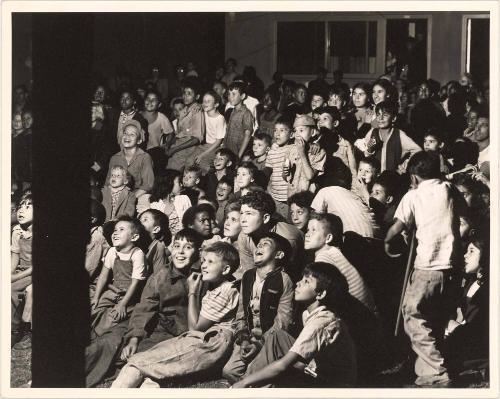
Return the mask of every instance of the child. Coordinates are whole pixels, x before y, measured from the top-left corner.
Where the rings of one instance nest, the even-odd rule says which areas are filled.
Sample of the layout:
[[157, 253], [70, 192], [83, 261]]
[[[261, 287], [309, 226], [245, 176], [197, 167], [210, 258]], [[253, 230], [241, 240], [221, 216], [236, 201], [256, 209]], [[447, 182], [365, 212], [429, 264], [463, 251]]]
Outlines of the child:
[[175, 141], [166, 153], [169, 158], [167, 166], [169, 169], [182, 170], [188, 160], [193, 157], [198, 145], [204, 140], [205, 134], [205, 120], [201, 105], [197, 101], [199, 98], [198, 89], [194, 83], [188, 83], [183, 88], [183, 100], [185, 107], [180, 113], [178, 119]]
[[395, 172], [385, 171], [374, 180], [369, 199], [369, 204], [370, 208], [373, 212], [378, 225], [381, 227], [381, 230], [384, 235], [393, 223], [394, 215], [396, 208], [399, 203], [401, 182], [400, 175]]
[[282, 269], [287, 260], [287, 251], [289, 244], [284, 238], [274, 233], [269, 232], [262, 237], [258, 243], [254, 256], [255, 268], [248, 270], [243, 274], [240, 291], [240, 298], [236, 322], [236, 342], [231, 357], [224, 367], [222, 376], [232, 382], [238, 381], [264, 344], [267, 336], [277, 330], [287, 331], [292, 323], [293, 297], [293, 284], [290, 278]]
[[[182, 334], [178, 337], [162, 342], [147, 351], [136, 354], [129, 358], [127, 365], [123, 368], [111, 387], [115, 388], [136, 387], [142, 383], [144, 379], [148, 379], [148, 385], [159, 386], [158, 381], [167, 378], [179, 377], [214, 369], [226, 359], [232, 349], [232, 345], [234, 332], [232, 326], [237, 310], [239, 294], [231, 282], [232, 272], [238, 267], [239, 259], [237, 250], [228, 243], [218, 242], [205, 249], [201, 273], [193, 273], [187, 278], [188, 290], [188, 332]], [[198, 302], [202, 281], [210, 287], [201, 301], [201, 310]]]
[[185, 107], [183, 100], [184, 99], [178, 98], [172, 102], [171, 108], [174, 119], [172, 122], [172, 125], [175, 133], [177, 134], [178, 130], [178, 124], [179, 118]]
[[33, 126], [34, 122], [32, 112], [26, 108], [22, 113], [22, 124], [23, 128], [22, 132], [15, 137], [12, 142], [12, 163], [14, 175], [17, 181], [21, 182], [23, 189], [27, 189], [31, 183], [32, 177], [32, 148]]
[[288, 199], [288, 203], [290, 210], [290, 219], [293, 225], [305, 234], [307, 230], [308, 223], [312, 210], [311, 205], [314, 198], [314, 194], [309, 191], [301, 191], [293, 195]]
[[263, 112], [260, 116], [259, 121], [259, 126], [258, 133], [264, 133], [272, 137], [276, 121], [282, 116], [277, 109], [278, 98], [276, 96], [275, 92], [271, 90], [267, 90], [264, 94], [262, 105]]
[[[23, 326], [23, 301], [26, 291], [28, 295], [32, 295], [30, 289], [32, 282], [32, 239], [33, 217], [33, 205], [31, 193], [27, 192], [20, 198], [17, 208], [17, 218], [18, 224], [12, 229], [11, 248], [11, 346], [19, 342], [25, 333], [29, 334], [29, 329], [27, 325]], [[31, 302], [31, 298], [26, 297], [27, 306]], [[26, 321], [31, 322], [31, 320]]]
[[248, 109], [243, 103], [243, 101], [246, 97], [245, 84], [241, 82], [232, 82], [229, 87], [229, 93], [228, 98], [229, 102], [234, 108], [228, 122], [227, 132], [224, 141], [224, 147], [227, 148], [237, 155], [240, 160], [246, 151], [253, 131], [254, 119], [251, 112]]
[[148, 128], [149, 136], [146, 148], [149, 154], [152, 156], [155, 169], [155, 172], [161, 170], [165, 169], [167, 161], [165, 151], [169, 149], [174, 139], [174, 129], [168, 118], [163, 113], [158, 111], [161, 105], [160, 95], [154, 91], [149, 91], [145, 97], [144, 104], [145, 108], [142, 112], [143, 117], [148, 121]]
[[359, 197], [365, 204], [369, 205], [369, 197], [371, 189], [380, 169], [380, 163], [378, 159], [373, 157], [369, 158], [364, 157], [360, 160], [356, 178], [355, 176], [353, 178], [351, 187], [351, 191]]
[[369, 130], [364, 139], [358, 139], [355, 144], [364, 154], [367, 157], [375, 156], [380, 161], [381, 165], [380, 171], [388, 170], [397, 171], [398, 167], [402, 160], [422, 150], [413, 140], [400, 130], [394, 127], [397, 113], [397, 106], [390, 102], [382, 101], [377, 104], [375, 110], [376, 114], [377, 128]]
[[237, 172], [235, 182], [235, 189], [239, 190], [235, 194], [235, 200], [247, 194], [252, 186], [256, 185], [255, 181], [258, 170], [256, 166], [252, 162], [248, 161], [243, 161], [237, 169]]
[[[145, 255], [138, 246], [144, 228], [138, 220], [127, 216], [123, 216], [116, 222], [111, 238], [113, 247], [109, 249], [104, 260], [104, 264], [97, 283], [95, 293], [91, 304], [93, 323], [93, 329], [96, 335], [100, 336], [112, 327], [129, 316], [142, 291], [141, 283], [145, 282], [147, 275]], [[112, 275], [111, 283], [107, 283]]]
[[148, 266], [148, 274], [154, 274], [166, 267], [168, 260], [167, 248], [170, 243], [171, 234], [169, 229], [168, 218], [163, 212], [155, 209], [148, 209], [141, 214], [138, 219], [143, 226], [145, 231], [149, 234], [151, 241], [146, 254], [146, 259]]
[[90, 207], [90, 241], [87, 245], [86, 249], [85, 268], [89, 275], [89, 279], [92, 289], [95, 288], [95, 281], [100, 271], [102, 264], [102, 259], [109, 247], [103, 233], [102, 225], [104, 224], [106, 213], [104, 206], [99, 202], [95, 200], [91, 200]]
[[272, 171], [269, 181], [268, 190], [276, 204], [276, 210], [285, 220], [288, 216], [288, 208], [287, 204], [288, 192], [288, 186], [287, 182], [283, 177], [283, 166], [286, 155], [290, 147], [289, 141], [292, 136], [292, 125], [287, 119], [279, 118], [274, 127], [274, 137], [275, 141], [268, 153], [265, 166], [271, 169]]
[[314, 119], [306, 115], [299, 115], [295, 120], [294, 125], [295, 144], [289, 148], [286, 154], [283, 169], [283, 177], [288, 183], [288, 197], [300, 191], [310, 190], [311, 181], [314, 177], [323, 172], [326, 155], [325, 151], [322, 149], [312, 154], [309, 144], [313, 134], [313, 130], [316, 126]]
[[359, 82], [353, 86], [352, 93], [352, 97], [353, 113], [357, 122], [356, 130], [355, 134], [356, 138], [363, 138], [371, 128], [371, 123], [374, 116], [370, 106], [370, 100], [371, 88], [369, 84], [364, 82]]
[[241, 205], [238, 200], [234, 202], [230, 202], [225, 208], [225, 217], [223, 227], [223, 241], [231, 243], [238, 250], [238, 238], [241, 231], [240, 214]]
[[262, 350], [249, 367], [244, 378], [233, 386], [233, 388], [256, 387], [279, 382], [288, 383], [295, 381], [290, 385], [315, 386], [352, 386], [356, 380], [356, 360], [354, 343], [344, 322], [339, 318], [347, 291], [347, 282], [338, 270], [325, 263], [312, 263], [305, 268], [302, 279], [297, 285], [294, 297], [296, 302], [307, 307], [302, 316], [304, 328], [296, 339], [284, 331], [279, 330], [269, 335]]
[[182, 182], [182, 186], [186, 189], [191, 189], [195, 190], [199, 193], [198, 197], [205, 195], [204, 191], [199, 186], [201, 181], [202, 175], [202, 170], [199, 166], [193, 165], [184, 169], [183, 177]]
[[219, 148], [223, 141], [226, 134], [226, 122], [223, 115], [220, 114], [217, 108], [221, 102], [221, 100], [218, 94], [212, 91], [208, 91], [203, 97], [203, 101], [202, 105], [204, 114], [206, 130], [205, 143], [199, 146], [194, 154], [194, 163], [200, 167], [205, 175], [208, 172], [213, 162], [216, 150]]
[[311, 95], [311, 99], [310, 106], [312, 111], [310, 116], [313, 116], [314, 111], [318, 111], [324, 106], [326, 102], [324, 96], [324, 94], [317, 92], [313, 92]]
[[253, 155], [252, 161], [259, 171], [264, 171], [266, 163], [268, 153], [271, 147], [272, 143], [272, 137], [265, 133], [256, 132], [253, 137], [252, 149]]
[[133, 191], [139, 203], [145, 202], [144, 194], [150, 192], [153, 186], [154, 180], [153, 165], [151, 157], [138, 146], [142, 143], [141, 134], [141, 125], [136, 119], [130, 119], [124, 124], [122, 138], [122, 150], [116, 154], [112, 156], [109, 162], [108, 174], [106, 180], [106, 184], [110, 184], [111, 172], [115, 166], [122, 166], [130, 175], [133, 179], [134, 184]]
[[183, 216], [182, 221], [184, 228], [191, 228], [198, 232], [202, 237], [204, 241], [202, 247], [208, 244], [211, 239], [217, 240], [221, 238], [214, 236], [212, 222], [215, 218], [215, 209], [209, 204], [199, 204], [201, 205], [194, 206], [190, 208], [185, 212]]
[[212, 89], [218, 95], [221, 101], [220, 102], [217, 108], [218, 112], [222, 115], [224, 116], [225, 114], [225, 109], [227, 101], [227, 92], [228, 86], [224, 82], [217, 80], [213, 82]]
[[460, 283], [454, 271], [459, 265], [460, 253], [459, 216], [460, 201], [451, 184], [440, 180], [439, 159], [434, 153], [420, 152], [411, 157], [407, 168], [411, 178], [413, 190], [408, 191], [402, 199], [395, 213], [395, 222], [387, 233], [385, 240], [385, 249], [389, 256], [394, 256], [390, 250], [390, 241], [405, 229], [409, 229], [415, 224], [417, 245], [413, 272], [406, 290], [403, 307], [404, 326], [417, 356], [415, 371], [417, 377], [415, 384], [419, 386], [450, 386], [450, 378], [439, 346], [444, 336], [444, 329], [453, 309], [453, 301]]
[[172, 236], [182, 229], [182, 218], [185, 211], [192, 206], [191, 201], [187, 195], [181, 194], [181, 190], [182, 186], [181, 181], [181, 175], [179, 171], [168, 169], [165, 172], [155, 177], [155, 181], [150, 199], [149, 209], [156, 209], [166, 214], [169, 220], [168, 224], [170, 232]]
[[230, 200], [233, 198], [233, 194], [234, 184], [230, 179], [223, 175], [217, 184], [216, 195], [216, 200], [218, 204], [218, 208], [216, 214], [216, 219], [219, 226], [224, 222], [225, 209]]
[[205, 176], [206, 186], [206, 195], [210, 198], [216, 198], [216, 194], [215, 192], [218, 182], [224, 175], [229, 179], [234, 181], [235, 175], [235, 168], [237, 160], [235, 154], [231, 151], [226, 148], [219, 148], [216, 152], [213, 164], [214, 166], [214, 170], [212, 170]]
[[435, 129], [429, 129], [429, 131], [425, 134], [424, 139], [423, 147], [424, 151], [431, 151], [439, 154], [440, 162], [440, 169], [441, 173], [446, 174], [450, 173], [450, 169], [448, 164], [446, 160], [442, 154], [442, 151], [444, 147], [444, 141], [443, 137], [441, 133]]
[[137, 198], [127, 185], [129, 184], [129, 177], [126, 168], [120, 165], [116, 165], [111, 168], [110, 173], [109, 184], [102, 189], [102, 203], [106, 212], [105, 222], [116, 220], [121, 216], [125, 215], [134, 217]]
[[293, 101], [289, 104], [288, 104], [283, 112], [283, 117], [287, 118], [292, 123], [297, 115], [307, 115], [310, 111], [309, 104], [307, 103], [308, 97], [308, 91], [305, 85], [301, 84], [296, 84], [293, 90]]
[[[112, 143], [108, 143], [108, 152], [111, 154], [123, 148], [123, 134], [128, 123], [133, 120], [137, 122], [140, 127], [139, 131], [140, 139], [139, 146], [142, 150], [146, 150], [146, 148], [149, 136], [148, 127], [148, 122], [138, 110], [136, 96], [134, 92], [129, 89], [123, 89], [120, 95], [120, 113], [113, 116], [113, 121], [110, 123], [113, 130], [116, 126], [117, 132], [117, 140]], [[99, 165], [94, 165], [93, 168], [96, 172], [99, 172]]]

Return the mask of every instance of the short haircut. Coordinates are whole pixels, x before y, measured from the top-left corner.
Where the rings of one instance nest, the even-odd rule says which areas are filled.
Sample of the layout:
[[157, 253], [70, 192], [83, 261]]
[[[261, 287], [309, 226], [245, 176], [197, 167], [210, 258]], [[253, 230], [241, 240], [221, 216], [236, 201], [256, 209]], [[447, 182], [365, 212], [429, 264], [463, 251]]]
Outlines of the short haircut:
[[228, 88], [229, 91], [236, 90], [242, 95], [246, 94], [246, 84], [240, 81], [236, 81], [231, 83]]
[[200, 92], [200, 87], [198, 83], [193, 79], [184, 79], [182, 83], [182, 90], [190, 89], [195, 93], [193, 94], [198, 95]]
[[328, 97], [330, 98], [331, 96], [336, 95], [340, 97], [343, 101], [346, 101], [348, 97], [348, 94], [343, 87], [339, 85], [333, 84], [330, 89], [328, 93]]
[[224, 263], [230, 267], [230, 272], [228, 275], [228, 277], [232, 275], [238, 268], [240, 264], [239, 254], [235, 247], [231, 244], [226, 242], [219, 241], [214, 243], [203, 249], [204, 253], [214, 253], [220, 257]]
[[266, 89], [265, 93], [264, 91], [264, 97], [266, 94], [270, 96], [271, 99], [273, 104], [275, 105], [277, 104], [279, 100], [279, 96], [278, 96], [276, 91], [274, 90]]
[[287, 202], [290, 207], [292, 204], [296, 204], [298, 207], [311, 209], [311, 205], [314, 198], [314, 194], [312, 192], [308, 191], [301, 191], [296, 193], [289, 197]]
[[104, 223], [106, 215], [106, 212], [104, 206], [98, 201], [94, 199], [90, 199], [90, 215], [96, 219], [95, 223], [92, 225], [96, 226], [100, 226]]
[[212, 199], [205, 195], [202, 196], [198, 198], [198, 204], [207, 204], [211, 205], [214, 209], [216, 212], [219, 206], [216, 200]]
[[214, 98], [215, 103], [217, 104], [221, 104], [222, 102], [221, 98], [216, 92], [212, 90], [208, 90], [204, 95], [209, 95]]
[[308, 277], [310, 276], [316, 279], [316, 293], [326, 292], [326, 297], [320, 302], [327, 304], [331, 307], [342, 306], [345, 302], [348, 296], [349, 288], [347, 280], [341, 272], [334, 265], [324, 262], [313, 262], [306, 266], [303, 272], [303, 276]]
[[241, 197], [239, 201], [241, 206], [246, 205], [251, 208], [256, 210], [263, 214], [273, 215], [276, 210], [276, 206], [274, 201], [271, 195], [264, 191], [250, 191], [245, 195]]
[[174, 236], [174, 240], [183, 240], [183, 239], [191, 243], [197, 250], [200, 249], [203, 241], [203, 238], [198, 232], [191, 228], [185, 228], [177, 232]]
[[258, 169], [253, 162], [249, 161], [244, 161], [239, 164], [238, 169], [240, 168], [244, 168], [248, 170], [250, 175], [253, 177], [251, 178], [255, 178], [258, 171]]
[[326, 102], [325, 94], [322, 92], [316, 90], [312, 92], [310, 98], [311, 96], [311, 100], [314, 96], [318, 96], [322, 98], [324, 102], [325, 100]]
[[381, 102], [377, 104], [375, 108], [375, 112], [376, 114], [385, 112], [388, 113], [393, 116], [397, 116], [398, 114], [398, 108], [396, 103], [392, 101], [387, 100]]
[[234, 168], [237, 161], [237, 157], [235, 153], [234, 155], [234, 152], [227, 148], [220, 148], [214, 153], [217, 155], [223, 156], [227, 158], [228, 160], [232, 162], [232, 167]]
[[169, 221], [168, 216], [164, 213], [156, 209], [151, 209], [151, 208], [144, 211], [138, 217], [140, 221], [141, 216], [145, 214], [145, 213], [149, 213], [152, 217], [154, 222], [154, 227], [160, 227], [160, 231], [157, 233], [155, 233], [155, 239], [161, 240], [168, 245], [171, 240], [171, 233], [169, 227]]
[[192, 165], [184, 169], [184, 174], [189, 173], [193, 173], [197, 176], [195, 177], [199, 179], [202, 177], [202, 170], [199, 166], [195, 165]]
[[228, 89], [228, 85], [224, 82], [219, 80], [215, 80], [212, 85], [212, 87], [217, 84], [221, 85], [226, 91]]
[[290, 254], [293, 252], [291, 245], [287, 239], [280, 235], [274, 232], [269, 231], [260, 236], [259, 241], [265, 238], [267, 238], [273, 241], [276, 247], [276, 252], [282, 251], [284, 255], [282, 259], [276, 259], [276, 263], [279, 267], [283, 267], [288, 264]]
[[121, 222], [126, 222], [132, 225], [131, 226], [131, 227], [133, 234], [137, 234], [141, 236], [145, 235], [144, 234], [144, 228], [143, 226], [138, 219], [132, 217], [127, 215], [122, 215], [117, 219], [116, 223]]
[[226, 206], [224, 210], [224, 216], [227, 216], [228, 213], [236, 211], [236, 212], [240, 212], [241, 208], [241, 205], [239, 201], [230, 201]]
[[264, 141], [267, 145], [269, 148], [272, 144], [272, 140], [271, 136], [266, 133], [260, 132], [256, 132], [253, 137], [254, 137], [254, 140], [259, 140]]
[[300, 89], [303, 89], [307, 92], [305, 93], [308, 93], [308, 89], [307, 88], [304, 84], [300, 83], [296, 83], [293, 88], [293, 90], [294, 92]]
[[310, 220], [316, 220], [322, 223], [328, 233], [332, 235], [332, 240], [329, 245], [337, 247], [341, 247], [343, 240], [343, 223], [340, 217], [336, 215], [329, 213], [317, 213], [313, 212], [310, 217]]
[[419, 151], [410, 158], [407, 166], [407, 170], [410, 175], [415, 175], [423, 179], [427, 179], [440, 178], [440, 161], [439, 154], [432, 152]]
[[183, 228], [187, 228], [193, 225], [195, 220], [196, 216], [197, 215], [203, 212], [208, 212], [210, 219], [215, 219], [215, 210], [211, 204], [203, 203], [189, 208], [184, 212], [182, 219]]
[[338, 120], [339, 121], [341, 120], [341, 116], [340, 111], [336, 108], [338, 107], [329, 106], [325, 106], [316, 111], [316, 113], [320, 115], [325, 113], [331, 116], [333, 120], [334, 121]]
[[378, 184], [384, 188], [386, 195], [394, 197], [398, 194], [401, 182], [400, 176], [397, 172], [393, 171], [385, 170], [375, 179], [374, 184]]
[[434, 127], [430, 127], [426, 132], [425, 131], [424, 138], [430, 136], [431, 136], [437, 140], [440, 144], [443, 143], [444, 143], [444, 135], [441, 131]]
[[127, 169], [121, 165], [115, 165], [111, 167], [111, 172], [114, 170], [120, 170], [123, 174], [127, 181], [128, 182], [130, 182], [132, 178], [132, 177]]
[[177, 98], [172, 101], [172, 109], [175, 105], [180, 104], [184, 105], [184, 102], [182, 98]]
[[275, 126], [279, 124], [283, 125], [289, 128], [290, 131], [294, 130], [293, 129], [293, 121], [290, 120], [290, 118], [285, 117], [281, 116], [283, 117], [278, 118], [274, 124]]
[[381, 167], [380, 161], [375, 157], [373, 156], [371, 157], [362, 157], [364, 158], [360, 159], [359, 164], [364, 163], [370, 166], [374, 169], [378, 171], [380, 171]]
[[162, 102], [162, 98], [160, 94], [157, 90], [151, 89], [150, 89], [146, 91], [144, 99], [145, 98], [151, 94], [155, 95], [160, 103]]
[[234, 187], [234, 181], [235, 180], [231, 179], [225, 175], [221, 177], [221, 179], [217, 182], [217, 186], [223, 184], [225, 184], [229, 186], [233, 189]]

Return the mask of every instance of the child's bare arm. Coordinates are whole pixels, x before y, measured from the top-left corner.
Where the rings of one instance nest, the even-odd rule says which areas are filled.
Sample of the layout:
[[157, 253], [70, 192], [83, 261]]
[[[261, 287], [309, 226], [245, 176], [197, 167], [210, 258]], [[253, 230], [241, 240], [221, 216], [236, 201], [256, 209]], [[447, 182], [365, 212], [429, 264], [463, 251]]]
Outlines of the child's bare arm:
[[296, 139], [296, 144], [298, 151], [298, 153], [301, 159], [304, 172], [306, 179], [310, 181], [315, 175], [315, 171], [312, 167], [309, 159], [305, 141], [302, 138], [298, 137]]
[[107, 283], [110, 275], [110, 269], [106, 267], [103, 267], [100, 274], [97, 282], [96, 287], [95, 293], [93, 299], [93, 304], [95, 305], [98, 303], [99, 299], [102, 294]]
[[178, 152], [185, 149], [199, 144], [200, 142], [197, 138], [193, 137], [190, 138], [190, 139], [183, 143], [175, 146], [174, 148], [170, 148], [167, 152], [167, 156], [171, 156], [177, 152]]
[[15, 274], [14, 273], [20, 261], [20, 257], [19, 253], [11, 252], [11, 274]]
[[247, 148], [250, 141], [251, 136], [252, 132], [250, 130], [246, 130], [245, 129], [244, 134], [242, 145], [238, 154], [238, 157], [241, 158], [245, 152]]
[[406, 225], [401, 221], [402, 220], [396, 219], [394, 223], [390, 228], [387, 233], [384, 242], [385, 251], [388, 256], [392, 257], [399, 256], [399, 255], [392, 254], [390, 251], [390, 241], [396, 236], [402, 232], [406, 227]]
[[125, 308], [136, 293], [139, 287], [141, 280], [135, 279], [133, 277], [130, 285], [126, 292], [125, 296], [122, 298], [118, 304], [119, 305]]
[[201, 290], [201, 275], [198, 273], [192, 273], [187, 280], [188, 288], [188, 329], [191, 331], [205, 331], [215, 323], [212, 321], [207, 319], [200, 315], [199, 298]]
[[32, 273], [32, 267], [30, 267], [25, 270], [19, 273], [15, 273], [11, 275], [11, 281], [12, 283], [26, 277], [30, 276]]

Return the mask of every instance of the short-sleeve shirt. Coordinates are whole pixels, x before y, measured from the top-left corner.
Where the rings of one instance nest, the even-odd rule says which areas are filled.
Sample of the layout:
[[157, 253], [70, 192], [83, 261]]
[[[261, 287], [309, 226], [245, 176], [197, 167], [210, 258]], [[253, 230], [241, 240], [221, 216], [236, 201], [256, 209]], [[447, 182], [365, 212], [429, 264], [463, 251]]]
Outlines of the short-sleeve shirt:
[[309, 313], [306, 309], [303, 313], [303, 321], [304, 327], [290, 349], [290, 351], [295, 353], [302, 357], [308, 365], [309, 369], [316, 373], [321, 380], [327, 381], [333, 385], [341, 386], [354, 384], [356, 380], [357, 369], [355, 350], [355, 346], [344, 322], [333, 313], [325, 308], [323, 305]]
[[[288, 150], [286, 157], [290, 160], [292, 173], [291, 180], [288, 186], [288, 197], [300, 191], [308, 191], [310, 187], [310, 180], [305, 177], [304, 166], [301, 158], [295, 145], [291, 145]], [[307, 155], [311, 168], [321, 174], [324, 170], [324, 166], [326, 158], [326, 152], [321, 148], [320, 151], [315, 154], [313, 154], [309, 151]]]
[[454, 266], [459, 257], [459, 245], [460, 241], [459, 230], [459, 214], [454, 210], [454, 206], [459, 204], [455, 202], [451, 183], [442, 181], [438, 179], [431, 179], [420, 182], [416, 189], [408, 191], [403, 197], [395, 213], [395, 217], [405, 224], [408, 228], [415, 224], [416, 228], [416, 238], [418, 243], [416, 251], [416, 257], [414, 265], [415, 269], [432, 270], [442, 270], [449, 269]]
[[163, 136], [174, 132], [173, 127], [168, 118], [162, 113], [159, 111], [156, 120], [152, 123], [148, 125], [149, 139], [148, 137], [147, 149], [158, 147], [161, 145], [161, 140]]
[[287, 201], [288, 195], [288, 185], [287, 181], [283, 179], [283, 165], [286, 155], [290, 149], [291, 145], [278, 146], [277, 144], [273, 144], [269, 152], [268, 153], [265, 166], [271, 168], [272, 171], [269, 182], [269, 191], [274, 200], [281, 202]]
[[206, 135], [205, 140], [207, 144], [213, 144], [217, 140], [224, 139], [226, 132], [227, 127], [225, 119], [223, 115], [218, 114], [214, 117], [209, 116], [205, 111], [205, 117]]
[[245, 135], [245, 131], [253, 132], [253, 126], [254, 122], [252, 114], [244, 104], [241, 104], [233, 110], [228, 123], [227, 130], [224, 141], [224, 146], [232, 151], [236, 154], [238, 154]]
[[132, 260], [133, 267], [131, 277], [133, 279], [141, 280], [145, 280], [147, 276], [146, 264], [145, 257], [144, 253], [140, 250], [134, 250], [127, 254], [122, 253], [118, 251], [112, 246], [107, 253], [104, 260], [104, 267], [105, 267], [111, 270], [113, 269], [115, 259], [118, 258], [124, 261]]
[[380, 230], [375, 220], [375, 216], [370, 210], [368, 206], [355, 194], [345, 188], [336, 186], [322, 188], [316, 195], [311, 205], [312, 208], [318, 212], [331, 213], [340, 217], [343, 223], [344, 232], [352, 231], [362, 236], [371, 238], [375, 237], [379, 234]]
[[194, 103], [189, 105], [186, 109], [186, 114], [183, 114], [177, 123], [176, 138], [189, 137], [197, 138], [201, 142], [203, 141], [205, 132], [203, 112], [200, 103]]
[[12, 230], [11, 243], [11, 252], [14, 253], [19, 254], [20, 260], [18, 268], [19, 272], [32, 266], [32, 227], [30, 226], [27, 230], [23, 230], [20, 225], [16, 225]]
[[108, 174], [105, 184], [109, 184], [109, 182], [111, 171], [114, 166], [123, 166], [134, 179], [134, 189], [141, 189], [148, 192], [152, 190], [154, 181], [153, 162], [150, 155], [139, 148], [137, 148], [136, 153], [129, 163], [128, 163], [123, 150], [112, 156], [109, 163]]
[[200, 315], [207, 319], [216, 323], [220, 327], [232, 329], [232, 325], [236, 315], [238, 305], [239, 293], [238, 291], [231, 282], [224, 282], [215, 289], [207, 291], [202, 300]]

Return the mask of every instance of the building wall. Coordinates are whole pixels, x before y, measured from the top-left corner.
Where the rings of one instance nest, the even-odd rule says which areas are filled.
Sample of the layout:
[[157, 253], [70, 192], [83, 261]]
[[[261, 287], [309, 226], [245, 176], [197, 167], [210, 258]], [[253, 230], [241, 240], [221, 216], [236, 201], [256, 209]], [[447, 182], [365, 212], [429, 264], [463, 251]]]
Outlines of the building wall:
[[[276, 68], [276, 42], [275, 32], [276, 20], [293, 13], [226, 13], [226, 57], [232, 57], [236, 58], [240, 67], [251, 63], [256, 69], [259, 76], [267, 86], [272, 80], [272, 75]], [[459, 78], [462, 68], [462, 17], [466, 14], [475, 14], [471, 12], [427, 12], [405, 14], [412, 16], [418, 15], [422, 16], [427, 15], [431, 17], [431, 21], [428, 27], [430, 34], [430, 70], [428, 70], [428, 76], [441, 82]], [[300, 13], [300, 18], [306, 18], [311, 21], [328, 19], [329, 15], [338, 15], [338, 13], [316, 13]], [[396, 13], [384, 13], [376, 12], [377, 16], [385, 17], [394, 16]], [[312, 76], [294, 77], [300, 81], [306, 81], [310, 79]], [[351, 16], [361, 15], [365, 16], [370, 13], [344, 13]], [[382, 56], [386, 52], [378, 51], [378, 57]], [[354, 83], [354, 80], [344, 79], [350, 83]]]

